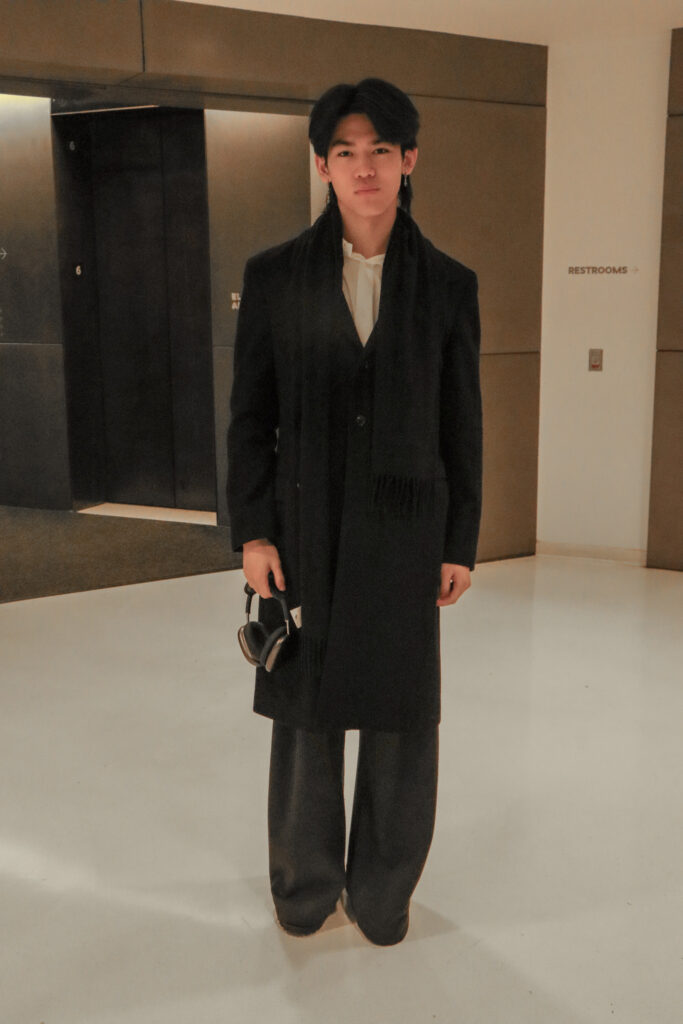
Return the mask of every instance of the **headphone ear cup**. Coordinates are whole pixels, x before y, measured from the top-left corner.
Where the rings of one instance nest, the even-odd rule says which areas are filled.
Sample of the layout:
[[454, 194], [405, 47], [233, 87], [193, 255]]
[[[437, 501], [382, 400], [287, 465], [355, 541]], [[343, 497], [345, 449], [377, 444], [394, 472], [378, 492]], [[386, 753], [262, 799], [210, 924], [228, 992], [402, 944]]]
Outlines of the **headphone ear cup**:
[[269, 673], [274, 666], [280, 651], [282, 645], [288, 634], [285, 626], [283, 626], [273, 632], [266, 640], [261, 652], [260, 661], [261, 664]]
[[262, 623], [258, 621], [250, 621], [241, 627], [238, 633], [239, 642], [243, 652], [250, 663], [257, 666], [261, 664], [262, 652], [268, 640], [268, 632]]
[[245, 626], [241, 626], [238, 631], [238, 640], [240, 648], [244, 656], [249, 663], [254, 666], [259, 666], [260, 662], [252, 653], [245, 637]]

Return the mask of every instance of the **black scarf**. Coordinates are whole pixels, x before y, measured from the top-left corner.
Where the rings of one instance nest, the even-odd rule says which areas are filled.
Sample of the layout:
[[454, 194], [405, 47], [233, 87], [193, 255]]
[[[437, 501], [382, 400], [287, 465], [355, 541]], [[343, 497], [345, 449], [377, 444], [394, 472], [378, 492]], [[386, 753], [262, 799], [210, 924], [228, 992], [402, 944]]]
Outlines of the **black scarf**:
[[[383, 267], [378, 320], [368, 342], [375, 350], [374, 396], [372, 414], [372, 483], [369, 516], [423, 517], [432, 514], [438, 454], [440, 355], [444, 326], [444, 288], [436, 249], [424, 238], [412, 218], [399, 208], [391, 233]], [[301, 646], [303, 666], [309, 677], [317, 678], [322, 670], [332, 597], [329, 497], [330, 394], [334, 383], [335, 347], [348, 342], [342, 319], [348, 316], [342, 289], [343, 260], [341, 215], [336, 204], [329, 206], [309, 230], [301, 236], [295, 249], [290, 282], [299, 317], [295, 329], [300, 340], [299, 385], [301, 400], [300, 458], [300, 536], [299, 555], [302, 616]]]

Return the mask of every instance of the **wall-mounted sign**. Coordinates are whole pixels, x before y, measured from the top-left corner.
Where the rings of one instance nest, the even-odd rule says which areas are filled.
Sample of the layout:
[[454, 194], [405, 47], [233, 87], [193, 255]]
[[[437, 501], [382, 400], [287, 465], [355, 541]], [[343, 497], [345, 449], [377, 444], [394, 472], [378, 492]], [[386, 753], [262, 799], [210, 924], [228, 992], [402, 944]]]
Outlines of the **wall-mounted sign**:
[[577, 275], [584, 274], [610, 274], [608, 275], [634, 273], [638, 273], [638, 267], [619, 266], [609, 265], [602, 265], [598, 266], [568, 266], [568, 273]]

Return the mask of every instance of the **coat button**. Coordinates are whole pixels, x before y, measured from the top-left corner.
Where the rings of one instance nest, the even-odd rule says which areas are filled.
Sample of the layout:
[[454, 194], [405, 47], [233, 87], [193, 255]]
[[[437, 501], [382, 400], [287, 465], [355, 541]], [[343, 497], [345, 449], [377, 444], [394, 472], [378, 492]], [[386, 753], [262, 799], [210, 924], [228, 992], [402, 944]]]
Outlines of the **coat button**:
[[360, 414], [356, 416], [356, 423], [359, 427], [363, 427], [364, 426], [366, 422], [366, 418], [364, 415]]

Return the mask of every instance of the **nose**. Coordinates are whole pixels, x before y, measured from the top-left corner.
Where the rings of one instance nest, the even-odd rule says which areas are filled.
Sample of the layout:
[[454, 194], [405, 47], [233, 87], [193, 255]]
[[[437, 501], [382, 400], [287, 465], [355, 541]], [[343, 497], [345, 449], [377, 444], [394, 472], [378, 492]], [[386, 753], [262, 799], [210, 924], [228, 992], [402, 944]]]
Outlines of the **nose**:
[[374, 177], [375, 173], [375, 170], [369, 158], [359, 160], [356, 170], [356, 174], [358, 178]]

